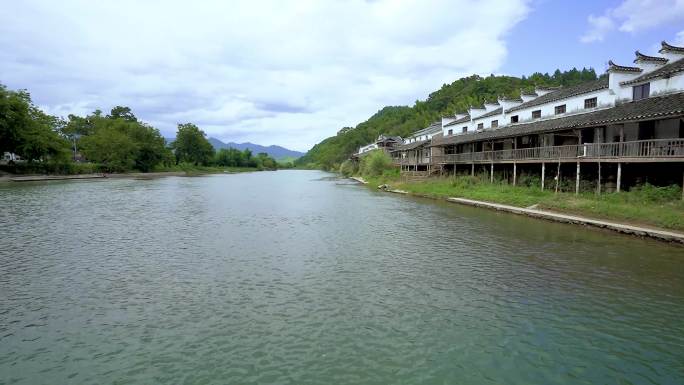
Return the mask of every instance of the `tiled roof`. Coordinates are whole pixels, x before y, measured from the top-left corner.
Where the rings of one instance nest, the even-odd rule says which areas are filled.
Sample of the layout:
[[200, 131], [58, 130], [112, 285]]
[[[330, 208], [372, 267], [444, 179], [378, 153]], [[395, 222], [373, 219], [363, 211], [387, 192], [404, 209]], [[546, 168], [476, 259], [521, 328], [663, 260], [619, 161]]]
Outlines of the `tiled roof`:
[[658, 51], [661, 53], [668, 51], [673, 52], [684, 53], [684, 47], [681, 47], [673, 46], [662, 40], [661, 45], [661, 49]]
[[432, 146], [440, 146], [494, 139], [520, 135], [524, 135], [577, 128], [594, 127], [614, 123], [649, 120], [659, 118], [684, 116], [684, 92], [652, 97], [636, 101], [621, 104], [613, 107], [592, 112], [567, 116], [560, 118], [511, 125], [496, 129], [473, 133], [450, 136], [440, 140], [434, 140]]
[[477, 120], [483, 118], [485, 118], [502, 114], [504, 108], [500, 107], [496, 109], [495, 109], [484, 114], [473, 119], [473, 120]]
[[633, 63], [637, 63], [639, 61], [647, 61], [661, 63], [668, 63], [668, 58], [650, 56], [642, 54], [638, 50], [634, 52], [636, 57]]
[[416, 136], [433, 133], [440, 132], [442, 131], [441, 121], [437, 121], [432, 123], [427, 127], [422, 129], [411, 134], [411, 136]]
[[642, 75], [634, 79], [627, 81], [622, 82], [621, 85], [627, 85], [634, 84], [646, 81], [652, 79], [664, 77], [665, 78], [677, 73], [684, 71], [684, 59], [679, 59], [679, 60], [669, 63], [651, 72]]
[[466, 115], [466, 116], [444, 125], [445, 127], [463, 123], [471, 121], [470, 120], [470, 115]]
[[609, 60], [609, 66], [608, 71], [623, 72], [641, 72], [643, 71], [640, 67], [623, 66], [615, 64], [612, 60]]
[[431, 141], [429, 140], [423, 140], [421, 141], [417, 141], [410, 143], [397, 146], [391, 151], [393, 152], [398, 151], [402, 151], [411, 150], [419, 147], [429, 143]]
[[603, 89], [608, 88], [608, 78], [606, 77], [594, 81], [582, 83], [578, 85], [561, 89], [544, 95], [509, 109], [505, 112], [511, 112], [559, 100]]
[[522, 102], [524, 101], [520, 98], [511, 98], [503, 96], [499, 98], [500, 101], [517, 102]]

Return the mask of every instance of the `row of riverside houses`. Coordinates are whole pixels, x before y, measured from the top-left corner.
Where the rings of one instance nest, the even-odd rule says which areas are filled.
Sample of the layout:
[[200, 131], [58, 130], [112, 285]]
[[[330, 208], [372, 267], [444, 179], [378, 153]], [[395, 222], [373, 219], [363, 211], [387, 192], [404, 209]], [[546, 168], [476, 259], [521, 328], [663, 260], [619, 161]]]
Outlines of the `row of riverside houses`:
[[403, 171], [431, 173], [487, 173], [493, 182], [495, 174], [515, 185], [521, 174], [541, 176], [541, 186], [557, 180], [573, 180], [575, 192], [579, 192], [581, 184], [599, 190], [616, 191], [646, 182], [654, 184], [684, 184], [684, 47], [677, 47], [663, 42], [658, 58], [635, 52], [634, 66], [622, 66], [609, 61], [607, 74], [594, 81], [564, 88], [536, 88], [534, 93], [522, 93], [519, 99], [502, 98], [453, 116], [445, 117], [390, 148], [385, 147]]

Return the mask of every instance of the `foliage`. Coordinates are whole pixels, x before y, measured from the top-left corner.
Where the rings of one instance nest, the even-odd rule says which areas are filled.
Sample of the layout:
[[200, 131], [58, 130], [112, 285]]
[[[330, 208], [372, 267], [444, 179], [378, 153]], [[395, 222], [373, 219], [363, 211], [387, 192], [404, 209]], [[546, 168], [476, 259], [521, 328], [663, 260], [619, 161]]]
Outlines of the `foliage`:
[[214, 148], [207, 139], [205, 133], [192, 123], [178, 124], [178, 130], [176, 134], [176, 138], [172, 146], [175, 151], [176, 158], [178, 163], [183, 162], [193, 163], [195, 165], [209, 165], [214, 155]]
[[368, 153], [361, 158], [359, 168], [360, 175], [372, 177], [379, 176], [389, 170], [395, 169], [392, 160], [388, 154], [381, 150], [375, 150]]
[[71, 115], [63, 131], [65, 135], [73, 137], [86, 159], [102, 164], [104, 170], [112, 172], [121, 172], [134, 169], [145, 172], [151, 171], [155, 166], [164, 161], [168, 163], [172, 156], [171, 151], [165, 146], [165, 142], [158, 130], [137, 120], [128, 107], [118, 107], [113, 108], [110, 115], [103, 117], [98, 111], [84, 118]]
[[346, 160], [340, 165], [339, 170], [339, 172], [343, 175], [347, 177], [353, 176], [353, 175], [357, 174], [359, 170], [358, 169], [357, 163], [351, 160]]
[[59, 119], [45, 114], [32, 103], [29, 93], [25, 91], [12, 91], [0, 84], [0, 154], [6, 151], [15, 153], [30, 162], [36, 161], [63, 160], [68, 158], [69, 144], [58, 132], [64, 123]]
[[219, 150], [215, 155], [214, 161], [213, 163], [218, 166], [233, 167], [251, 167], [259, 169], [266, 169], [273, 170], [278, 168], [278, 165], [276, 161], [266, 153], [259, 153], [255, 158], [249, 149], [245, 149], [242, 151], [232, 148]]
[[592, 68], [579, 70], [574, 68], [564, 72], [557, 70], [552, 74], [535, 73], [528, 77], [495, 76], [483, 77], [476, 75], [459, 79], [450, 84], [445, 84], [437, 91], [431, 93], [425, 101], [416, 101], [412, 107], [404, 106], [395, 106], [385, 107], [365, 121], [353, 128], [345, 127], [339, 130], [336, 136], [330, 137], [315, 145], [307, 154], [296, 161], [297, 166], [313, 165], [325, 169], [334, 169], [360, 147], [374, 140], [381, 134], [404, 137], [417, 130], [426, 127], [443, 116], [465, 111], [471, 106], [480, 105], [486, 100], [496, 100], [497, 96], [519, 97], [521, 90], [531, 91], [535, 86], [571, 86], [598, 78]]

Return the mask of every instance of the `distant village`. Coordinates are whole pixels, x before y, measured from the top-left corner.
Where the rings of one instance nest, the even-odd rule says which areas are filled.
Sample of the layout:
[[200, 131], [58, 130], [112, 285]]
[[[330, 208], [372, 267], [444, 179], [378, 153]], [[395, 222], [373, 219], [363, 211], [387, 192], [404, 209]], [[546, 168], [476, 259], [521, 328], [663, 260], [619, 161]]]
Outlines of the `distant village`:
[[663, 42], [658, 56], [649, 56], [636, 51], [633, 65], [620, 65], [610, 61], [606, 75], [594, 81], [563, 88], [537, 88], [531, 93], [522, 92], [519, 99], [499, 98], [437, 121], [405, 138], [381, 135], [373, 142], [359, 148], [351, 159], [358, 160], [375, 149], [387, 152], [404, 175], [423, 176], [487, 173], [493, 181], [495, 175], [515, 185], [521, 174], [541, 175], [541, 189], [549, 178], [572, 180], [577, 193], [583, 181], [591, 181], [598, 191], [617, 192], [646, 182], [657, 185], [684, 184], [684, 59], [684, 48]]

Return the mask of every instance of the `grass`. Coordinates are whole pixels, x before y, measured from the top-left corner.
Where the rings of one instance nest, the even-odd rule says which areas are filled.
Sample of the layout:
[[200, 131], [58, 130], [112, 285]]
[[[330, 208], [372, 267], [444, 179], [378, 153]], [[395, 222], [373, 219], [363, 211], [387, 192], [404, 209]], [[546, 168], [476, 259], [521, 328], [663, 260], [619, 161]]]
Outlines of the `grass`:
[[259, 169], [252, 167], [233, 167], [211, 166], [191, 165], [193, 164], [182, 163], [182, 164], [170, 166], [161, 166], [154, 169], [153, 172], [184, 172], [189, 175], [215, 173], [229, 173], [248, 172], [259, 171]]
[[407, 181], [393, 175], [384, 175], [377, 177], [365, 177], [371, 187], [376, 187], [382, 184], [387, 184], [394, 188], [414, 194], [437, 198], [458, 197], [522, 207], [536, 206], [543, 209], [626, 223], [684, 231], [684, 203], [681, 190], [678, 186], [658, 187], [647, 185], [632, 189], [628, 192], [612, 193], [597, 195], [593, 193], [583, 193], [579, 194], [560, 192], [556, 194], [551, 190], [542, 190], [537, 187], [515, 186], [502, 182], [489, 183], [487, 178], [472, 176], [433, 178], [417, 181]]

